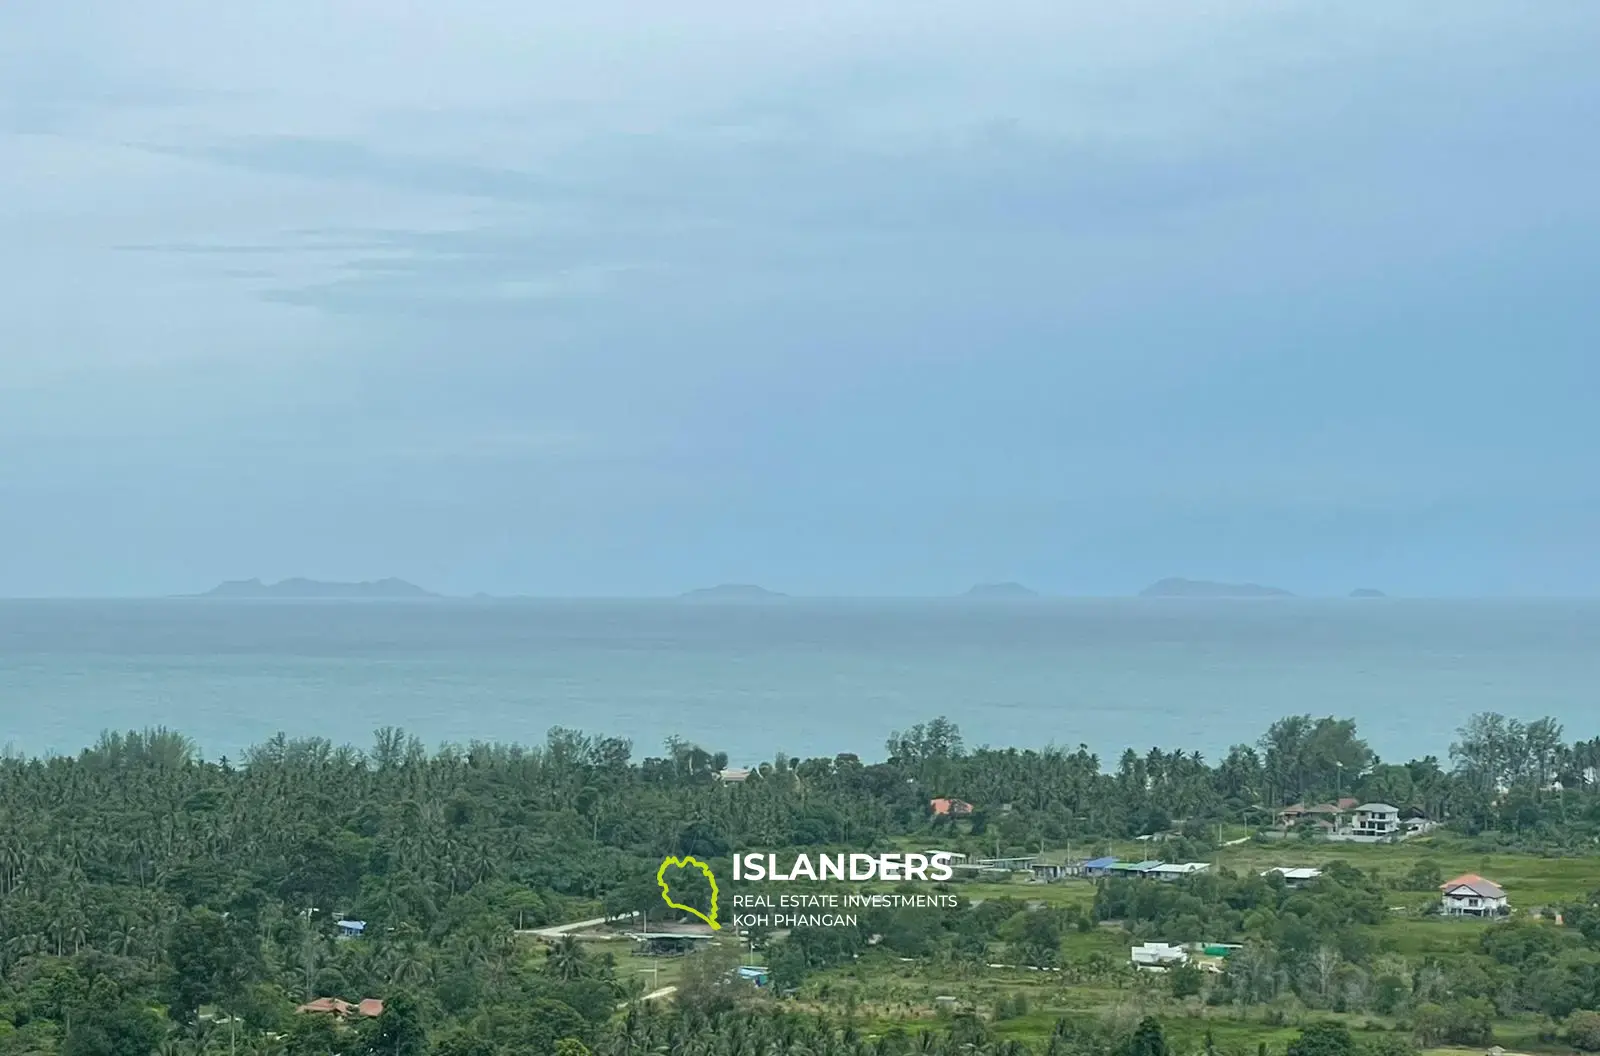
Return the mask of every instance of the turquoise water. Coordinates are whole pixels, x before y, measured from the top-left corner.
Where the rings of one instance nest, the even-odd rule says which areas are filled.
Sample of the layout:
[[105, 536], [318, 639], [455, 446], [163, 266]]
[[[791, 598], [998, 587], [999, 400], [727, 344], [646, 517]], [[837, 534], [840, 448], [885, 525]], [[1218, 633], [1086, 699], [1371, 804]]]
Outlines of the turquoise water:
[[942, 602], [800, 602], [747, 606], [701, 606], [670, 602], [245, 603], [204, 601], [0, 602], [0, 744], [25, 753], [75, 752], [105, 729], [165, 724], [191, 735], [208, 756], [231, 755], [280, 731], [367, 746], [377, 726], [400, 725], [429, 742], [484, 740], [536, 742], [555, 724], [632, 739], [638, 755], [654, 753], [674, 733], [748, 764], [781, 751], [800, 756], [850, 751], [878, 759], [890, 731], [942, 714], [958, 721], [969, 744], [1087, 746], [1113, 758], [1125, 747], [1180, 747], [1213, 755], [1235, 742], [1254, 740], [1275, 717], [1298, 712], [1352, 716], [1385, 758], [1446, 753], [1455, 728], [1475, 710], [1559, 718], [1572, 735], [1600, 735], [1600, 602], [1160, 601], [1131, 599], [997, 604]]

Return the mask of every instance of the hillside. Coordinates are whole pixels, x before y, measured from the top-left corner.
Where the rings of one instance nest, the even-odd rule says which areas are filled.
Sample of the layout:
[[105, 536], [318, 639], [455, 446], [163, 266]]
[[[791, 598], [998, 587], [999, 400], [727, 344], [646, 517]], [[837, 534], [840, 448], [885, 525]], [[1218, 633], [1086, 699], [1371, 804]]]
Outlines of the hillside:
[[758, 585], [746, 584], [722, 584], [716, 586], [696, 589], [680, 595], [680, 599], [692, 601], [761, 601], [783, 599], [786, 595], [768, 590]]
[[1274, 598], [1294, 597], [1291, 592], [1275, 587], [1249, 583], [1228, 583], [1186, 579], [1179, 577], [1171, 577], [1159, 581], [1141, 591], [1139, 596], [1146, 598]]
[[411, 583], [395, 578], [350, 583], [320, 581], [303, 578], [292, 578], [271, 584], [265, 583], [259, 579], [225, 582], [198, 597], [208, 598], [251, 599], [413, 599], [436, 598], [440, 596]]
[[983, 600], [1013, 600], [1038, 598], [1040, 595], [1035, 591], [1019, 583], [1012, 582], [979, 584], [972, 587], [961, 596], [966, 599]]

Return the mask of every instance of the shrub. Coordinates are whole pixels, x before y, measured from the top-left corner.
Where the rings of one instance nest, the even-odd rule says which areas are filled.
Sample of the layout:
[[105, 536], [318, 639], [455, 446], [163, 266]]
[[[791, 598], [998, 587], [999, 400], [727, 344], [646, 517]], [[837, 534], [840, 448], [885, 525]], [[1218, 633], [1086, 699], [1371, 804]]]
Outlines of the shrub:
[[1298, 1037], [1288, 1045], [1287, 1056], [1356, 1056], [1356, 1046], [1350, 1032], [1343, 1024], [1325, 1021], [1311, 1024], [1304, 1028]]
[[1600, 1052], [1600, 1011], [1576, 1011], [1566, 1020], [1565, 1031], [1566, 1040], [1575, 1048], [1589, 1052]]

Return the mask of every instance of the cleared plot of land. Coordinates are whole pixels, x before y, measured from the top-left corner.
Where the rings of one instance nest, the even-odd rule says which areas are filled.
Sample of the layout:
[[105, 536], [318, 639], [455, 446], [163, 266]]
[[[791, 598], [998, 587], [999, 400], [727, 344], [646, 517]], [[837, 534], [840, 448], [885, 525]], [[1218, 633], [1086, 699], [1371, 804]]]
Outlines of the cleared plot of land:
[[[991, 1023], [1002, 1037], [1037, 1043], [1047, 1038], [1058, 1019], [1094, 1023], [1114, 1022], [1128, 1028], [1148, 1014], [1159, 1017], [1174, 1052], [1198, 1051], [1208, 1030], [1220, 1050], [1253, 1052], [1261, 1041], [1280, 1052], [1308, 1020], [1333, 1019], [1346, 1023], [1358, 1040], [1390, 1034], [1398, 1027], [1392, 1018], [1367, 1013], [1349, 1014], [1303, 1010], [1278, 1023], [1267, 1008], [1206, 1007], [1195, 998], [1177, 1002], [1167, 995], [1161, 976], [1124, 978], [1117, 981], [1077, 982], [1068, 974], [903, 962], [874, 953], [847, 967], [828, 971], [807, 981], [801, 1000], [814, 1009], [852, 1007], [866, 1032], [930, 1028], [940, 1023], [943, 1011], [971, 1008], [987, 1014], [1004, 998], [1024, 995], [1028, 1012]], [[1570, 1053], [1567, 1045], [1540, 1043], [1541, 1019], [1531, 1015], [1495, 1023], [1495, 1042], [1516, 1053]], [[1481, 1056], [1482, 1050], [1436, 1049], [1427, 1056]], [[1100, 936], [1077, 936], [1087, 943], [1099, 945]], [[1073, 939], [1067, 940], [1067, 960], [1073, 961]], [[1119, 938], [1116, 944], [1126, 957], [1126, 943]], [[952, 1005], [939, 998], [956, 998]]]
[[[1381, 1015], [1273, 1010], [1263, 1007], [1205, 1006], [1196, 999], [1173, 1000], [1162, 976], [1115, 972], [1128, 960], [1130, 939], [1120, 928], [1097, 926], [1085, 931], [1071, 930], [1063, 937], [1059, 972], [1042, 972], [933, 959], [909, 962], [880, 951], [807, 980], [802, 999], [818, 1006], [850, 1005], [868, 1029], [931, 1027], [953, 1008], [968, 1007], [989, 1015], [1009, 995], [1024, 995], [1027, 1012], [1001, 1018], [992, 1025], [1002, 1036], [1035, 1042], [1047, 1037], [1057, 1019], [1132, 1022], [1149, 1013], [1161, 1018], [1174, 1049], [1197, 1049], [1209, 1029], [1218, 1047], [1251, 1052], [1261, 1041], [1279, 1050], [1297, 1035], [1304, 1016], [1341, 1019], [1359, 1039], [1394, 1031], [1398, 1024]], [[1278, 866], [1324, 866], [1339, 859], [1388, 883], [1398, 882], [1426, 860], [1436, 864], [1442, 878], [1469, 872], [1485, 875], [1506, 887], [1516, 910], [1551, 907], [1582, 899], [1600, 887], [1600, 856], [1562, 858], [1503, 852], [1485, 854], [1453, 836], [1434, 836], [1392, 845], [1334, 844], [1297, 840], [1233, 843], [1209, 856], [1219, 867], [1246, 874]], [[1480, 938], [1495, 922], [1420, 915], [1438, 896], [1437, 891], [1394, 888], [1385, 897], [1398, 912], [1369, 930], [1377, 952], [1396, 952], [1408, 958], [1481, 954]], [[1009, 900], [1026, 907], [1090, 907], [1096, 884], [1076, 878], [1042, 885], [1017, 874], [1010, 882], [959, 882], [946, 887], [970, 902]], [[1528, 1015], [1495, 1022], [1495, 1042], [1514, 1053], [1570, 1052], [1564, 1045], [1540, 1042], [1540, 1017]], [[985, 960], [989, 965], [1014, 959], [1004, 943], [993, 942]], [[1467, 1056], [1468, 1050], [1436, 1049], [1427, 1056]], [[1212, 942], [1237, 939], [1219, 935]]]
[[[1424, 837], [1397, 844], [1343, 844], [1293, 839], [1265, 842], [1249, 842], [1220, 849], [1213, 858], [1221, 866], [1241, 872], [1264, 870], [1276, 866], [1321, 866], [1338, 859], [1369, 872], [1376, 870], [1385, 881], [1403, 877], [1424, 859], [1437, 862], [1444, 878], [1471, 872], [1490, 878], [1506, 889], [1514, 909], [1574, 902], [1600, 886], [1600, 857], [1549, 858], [1515, 853], [1482, 853], [1451, 837]], [[1437, 896], [1424, 892], [1396, 893], [1414, 902]]]
[[[1396, 844], [1331, 843], [1290, 838], [1282, 840], [1231, 842], [1205, 856], [1214, 866], [1242, 873], [1259, 872], [1278, 866], [1321, 866], [1341, 860], [1388, 881], [1400, 880], [1426, 859], [1438, 864], [1442, 879], [1468, 872], [1488, 877], [1507, 889], [1514, 909], [1554, 906], [1579, 900], [1600, 887], [1600, 856], [1546, 857], [1510, 852], [1482, 853], [1458, 838], [1446, 835], [1422, 837]], [[1030, 883], [1025, 874], [1017, 874], [1009, 882], [959, 881], [944, 888], [971, 900], [1007, 898], [1059, 906], [1091, 905], [1094, 897], [1094, 883], [1076, 878], [1050, 883]], [[1439, 896], [1432, 891], [1394, 890], [1391, 905], [1420, 910]], [[1159, 856], [1158, 848], [1131, 843], [1132, 850], [1121, 857]], [[1233, 841], [1241, 839], [1232, 828], [1223, 833]]]
[[1037, 902], [1059, 907], [1074, 906], [1090, 907], [1095, 897], [1095, 886], [1091, 882], [1073, 879], [1050, 883], [1032, 883], [1021, 880], [1009, 883], [979, 882], [967, 882], [950, 885], [949, 889], [969, 901], [1009, 899], [1024, 903]]
[[619, 980], [639, 980], [648, 992], [676, 984], [680, 977], [684, 958], [676, 956], [646, 956], [630, 951], [611, 951], [616, 959], [616, 973]]

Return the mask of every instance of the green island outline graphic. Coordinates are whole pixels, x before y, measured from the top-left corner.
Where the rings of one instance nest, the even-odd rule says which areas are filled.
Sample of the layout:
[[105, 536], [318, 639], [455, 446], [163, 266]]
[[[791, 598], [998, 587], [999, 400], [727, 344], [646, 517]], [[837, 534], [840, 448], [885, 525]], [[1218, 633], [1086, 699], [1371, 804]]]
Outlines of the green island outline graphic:
[[[720, 930], [720, 925], [716, 919], [718, 907], [718, 887], [717, 880], [708, 866], [691, 856], [682, 857], [668, 857], [663, 861], [657, 873], [657, 882], [660, 888], [663, 901], [671, 908], [692, 914], [707, 923], [712, 929]], [[669, 886], [665, 876], [666, 870], [672, 866], [687, 868], [692, 866], [698, 868], [709, 882], [711, 890], [710, 911], [708, 915], [693, 907], [672, 901], [670, 897]]]

